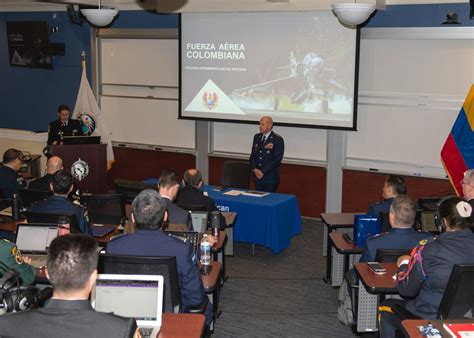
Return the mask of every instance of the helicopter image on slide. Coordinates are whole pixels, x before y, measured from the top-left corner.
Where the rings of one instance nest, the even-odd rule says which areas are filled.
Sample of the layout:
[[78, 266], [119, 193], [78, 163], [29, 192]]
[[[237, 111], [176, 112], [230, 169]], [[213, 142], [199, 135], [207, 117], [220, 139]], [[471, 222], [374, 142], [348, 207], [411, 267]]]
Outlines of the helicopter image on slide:
[[268, 101], [271, 96], [274, 111], [280, 110], [300, 110], [324, 113], [330, 113], [329, 108], [329, 97], [336, 95], [340, 95], [347, 96], [348, 89], [336, 82], [335, 80], [327, 78], [327, 74], [333, 73], [335, 71], [325, 67], [324, 61], [316, 52], [309, 52], [302, 57], [299, 62], [292, 50], [288, 58], [289, 64], [275, 68], [277, 75], [282, 76], [276, 79], [233, 90], [232, 95], [241, 99], [249, 99], [253, 101], [263, 100]]

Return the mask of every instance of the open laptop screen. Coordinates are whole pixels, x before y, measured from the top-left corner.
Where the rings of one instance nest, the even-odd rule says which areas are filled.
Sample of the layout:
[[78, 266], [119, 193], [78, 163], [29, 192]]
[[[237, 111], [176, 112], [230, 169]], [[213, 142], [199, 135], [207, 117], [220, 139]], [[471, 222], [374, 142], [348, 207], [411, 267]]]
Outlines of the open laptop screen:
[[103, 312], [112, 312], [117, 315], [130, 318], [136, 318], [138, 326], [145, 325], [161, 326], [163, 283], [163, 277], [156, 275], [127, 275], [99, 274], [96, 283], [95, 290], [92, 294], [92, 304], [96, 311]]
[[197, 232], [202, 233], [206, 232], [207, 228], [208, 218], [208, 212], [206, 211], [192, 211], [191, 214], [192, 223], [193, 227], [193, 231]]
[[58, 233], [58, 228], [56, 224], [45, 224], [23, 223], [18, 223], [15, 242], [19, 250], [25, 252], [46, 252], [48, 249], [52, 240], [57, 237]]

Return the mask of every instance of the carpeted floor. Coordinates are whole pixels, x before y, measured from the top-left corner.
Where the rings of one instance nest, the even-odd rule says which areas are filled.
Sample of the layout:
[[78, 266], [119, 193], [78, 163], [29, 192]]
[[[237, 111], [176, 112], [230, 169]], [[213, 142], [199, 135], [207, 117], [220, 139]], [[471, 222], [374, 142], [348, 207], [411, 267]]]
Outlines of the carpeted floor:
[[234, 243], [234, 256], [227, 259], [227, 272], [229, 279], [221, 290], [220, 301], [221, 314], [216, 323], [214, 337], [354, 337], [350, 329], [339, 322], [336, 315], [338, 290], [323, 283], [322, 278], [325, 273], [325, 257], [322, 256], [323, 228], [319, 221], [311, 219], [303, 219], [303, 233], [293, 239], [290, 247], [281, 253], [276, 255], [269, 249], [256, 245], [255, 256], [251, 256], [251, 244]]

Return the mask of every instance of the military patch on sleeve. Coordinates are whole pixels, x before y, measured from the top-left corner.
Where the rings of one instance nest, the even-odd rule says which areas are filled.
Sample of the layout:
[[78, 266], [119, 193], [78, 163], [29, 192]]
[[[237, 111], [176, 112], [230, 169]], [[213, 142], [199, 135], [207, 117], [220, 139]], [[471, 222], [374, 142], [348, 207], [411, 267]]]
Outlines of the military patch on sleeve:
[[21, 254], [20, 250], [18, 250], [16, 246], [13, 246], [12, 250], [11, 251], [12, 255], [15, 256], [16, 263], [18, 264], [22, 264], [23, 262], [23, 258]]

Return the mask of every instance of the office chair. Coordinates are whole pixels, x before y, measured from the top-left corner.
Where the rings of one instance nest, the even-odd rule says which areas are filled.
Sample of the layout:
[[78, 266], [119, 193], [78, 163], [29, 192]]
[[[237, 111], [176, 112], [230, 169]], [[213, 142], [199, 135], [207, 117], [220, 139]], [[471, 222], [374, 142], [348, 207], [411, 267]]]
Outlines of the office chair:
[[409, 255], [411, 251], [411, 249], [377, 249], [376, 252], [375, 262], [383, 262], [390, 263], [397, 262], [397, 259], [401, 256], [405, 255]]
[[198, 251], [200, 242], [200, 233], [195, 231], [183, 231], [169, 230], [165, 230], [164, 233], [170, 236], [177, 237], [186, 241], [189, 241], [193, 247], [193, 249], [196, 255], [198, 255]]
[[120, 179], [115, 179], [114, 182], [116, 193], [125, 195], [125, 200], [127, 204], [132, 203], [133, 199], [143, 190], [147, 189], [158, 190], [157, 185], [153, 184], [147, 184], [142, 182]]
[[[472, 318], [474, 302], [474, 291], [472, 287], [474, 280], [474, 265], [454, 265], [438, 310], [437, 319], [443, 320], [450, 319]], [[403, 307], [397, 305], [392, 307], [392, 309], [397, 316], [402, 320], [411, 319], [421, 319]], [[402, 336], [401, 332], [397, 332], [397, 336]]]
[[126, 219], [125, 200], [125, 195], [121, 194], [105, 194], [103, 195], [83, 195], [81, 199], [82, 204], [87, 208], [89, 219], [91, 223], [98, 224], [125, 224]]
[[[169, 313], [174, 313], [181, 312], [181, 302], [176, 260], [176, 256], [149, 257], [139, 256], [130, 256], [107, 254], [99, 254], [98, 273], [117, 274], [159, 275], [164, 277], [164, 296], [163, 311]], [[203, 303], [189, 309], [189, 313], [204, 313], [209, 299], [205, 297]]]
[[228, 187], [245, 189], [249, 189], [250, 169], [250, 165], [248, 162], [238, 161], [225, 161], [222, 173], [221, 180], [221, 187]]
[[52, 195], [52, 191], [35, 190], [25, 189], [19, 189], [19, 193], [21, 198], [22, 204], [24, 208], [29, 208], [33, 203], [47, 199], [48, 197]]

